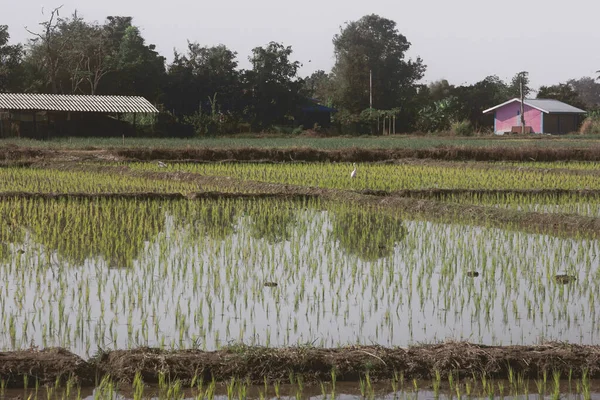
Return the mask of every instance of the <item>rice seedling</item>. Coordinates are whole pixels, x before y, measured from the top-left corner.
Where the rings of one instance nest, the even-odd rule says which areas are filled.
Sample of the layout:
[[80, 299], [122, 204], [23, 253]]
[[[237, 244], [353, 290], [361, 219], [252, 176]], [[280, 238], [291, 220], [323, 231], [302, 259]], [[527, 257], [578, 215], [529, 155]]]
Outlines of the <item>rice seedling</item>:
[[[544, 170], [539, 168], [507, 169], [499, 167], [481, 168], [471, 168], [469, 164], [455, 162], [442, 165], [432, 164], [367, 164], [359, 166], [360, 172], [353, 178], [349, 177], [354, 168], [350, 163], [267, 164], [237, 164], [233, 163], [223, 164], [174, 164], [170, 167], [173, 172], [197, 174], [203, 176], [224, 176], [241, 180], [340, 189], [367, 189], [393, 191], [407, 189], [443, 188], [448, 189], [550, 189], [600, 189], [600, 175], [592, 174], [583, 175], [563, 174], [557, 169]], [[160, 172], [160, 167], [149, 163], [131, 163], [126, 166], [133, 171]]]

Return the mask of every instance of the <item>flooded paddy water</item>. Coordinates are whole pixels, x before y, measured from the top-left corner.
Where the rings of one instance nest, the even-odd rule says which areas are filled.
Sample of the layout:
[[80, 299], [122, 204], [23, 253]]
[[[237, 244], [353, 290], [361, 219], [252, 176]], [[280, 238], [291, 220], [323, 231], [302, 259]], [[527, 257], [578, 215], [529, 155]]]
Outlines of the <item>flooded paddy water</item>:
[[[387, 210], [324, 201], [242, 200], [162, 201], [119, 200], [1, 200], [2, 220], [0, 256], [1, 298], [0, 349], [60, 346], [86, 358], [105, 350], [146, 346], [170, 349], [193, 348], [211, 350], [235, 343], [275, 347], [299, 345], [334, 347], [350, 344], [397, 346], [455, 340], [486, 344], [534, 344], [550, 340], [581, 344], [596, 344], [600, 331], [595, 306], [599, 276], [598, 240], [553, 237], [485, 227], [411, 220]], [[557, 274], [572, 277], [567, 283], [556, 279]]]
[[[63, 387], [55, 388], [0, 389], [0, 399], [46, 398], [79, 399], [89, 400], [96, 399], [191, 399], [228, 400], [234, 399], [287, 400], [311, 399], [318, 400], [447, 400], [457, 399], [518, 400], [600, 400], [600, 381], [565, 380], [558, 382], [551, 379], [530, 381], [502, 380], [426, 381], [422, 380], [373, 382], [367, 377], [357, 382], [323, 382], [319, 384], [305, 384], [300, 381], [291, 384], [287, 382], [278, 382], [274, 384], [254, 385], [235, 380], [224, 383], [206, 382], [198, 382], [196, 386], [191, 388], [177, 383], [173, 384], [147, 385], [142, 388], [139, 380], [130, 385], [118, 385], [104, 381], [94, 388]], [[297, 379], [291, 375], [290, 379]]]

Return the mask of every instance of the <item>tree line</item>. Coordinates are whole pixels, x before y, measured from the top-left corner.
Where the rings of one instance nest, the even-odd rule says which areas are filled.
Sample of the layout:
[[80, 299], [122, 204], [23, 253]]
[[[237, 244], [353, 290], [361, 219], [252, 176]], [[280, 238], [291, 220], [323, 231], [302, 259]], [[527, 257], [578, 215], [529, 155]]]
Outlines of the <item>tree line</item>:
[[[450, 130], [458, 121], [478, 130], [492, 125], [490, 117], [482, 115], [482, 110], [520, 95], [520, 83], [530, 93], [527, 72], [520, 72], [508, 83], [495, 76], [489, 76], [474, 84], [456, 86], [443, 79], [426, 85], [421, 82], [427, 67], [421, 58], [407, 59], [406, 54], [412, 44], [398, 30], [394, 21], [373, 14], [345, 24], [333, 38], [335, 63], [331, 71], [318, 71], [306, 77], [299, 77], [300, 62], [294, 60], [292, 48], [276, 41], [252, 49], [249, 69], [239, 69], [236, 52], [223, 45], [205, 46], [189, 40], [184, 52], [175, 51], [170, 64], [143, 36], [130, 16], [110, 16], [102, 23], [87, 21], [75, 12], [67, 17], [60, 17], [61, 8], [56, 8], [34, 29], [28, 29], [31, 38], [24, 44], [11, 44], [8, 26], [0, 24], [0, 92], [133, 95], [143, 96], [161, 108], [160, 119], [173, 126], [186, 125], [199, 135], [237, 132], [242, 125], [257, 132], [292, 127], [299, 108], [315, 101], [336, 109], [332, 129], [340, 133], [379, 133], [379, 120], [393, 116], [396, 132], [429, 132]], [[600, 107], [600, 83], [592, 77], [583, 77], [555, 85], [540, 87], [537, 97], [554, 98], [591, 111]], [[318, 126], [303, 127], [318, 130]]]

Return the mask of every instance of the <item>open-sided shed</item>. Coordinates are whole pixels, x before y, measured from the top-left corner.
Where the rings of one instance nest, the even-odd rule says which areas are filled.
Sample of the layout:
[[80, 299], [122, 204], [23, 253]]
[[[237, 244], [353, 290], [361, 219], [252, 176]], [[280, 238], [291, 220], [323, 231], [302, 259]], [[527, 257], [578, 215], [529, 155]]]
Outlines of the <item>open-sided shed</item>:
[[[582, 116], [587, 112], [560, 101], [552, 99], [525, 99], [523, 103], [526, 131], [533, 133], [540, 133], [563, 134], [576, 131], [581, 121]], [[515, 131], [520, 132], [521, 122], [520, 110], [521, 108], [521, 99], [515, 98], [506, 102], [483, 111], [484, 114], [490, 113], [494, 112], [494, 131], [497, 135]]]
[[37, 138], [46, 138], [52, 136], [119, 136], [136, 129], [128, 123], [120, 120], [122, 114], [134, 114], [133, 125], [137, 114], [154, 114], [159, 112], [146, 98], [138, 96], [71, 95], [48, 94], [0, 93], [0, 137], [21, 136]]

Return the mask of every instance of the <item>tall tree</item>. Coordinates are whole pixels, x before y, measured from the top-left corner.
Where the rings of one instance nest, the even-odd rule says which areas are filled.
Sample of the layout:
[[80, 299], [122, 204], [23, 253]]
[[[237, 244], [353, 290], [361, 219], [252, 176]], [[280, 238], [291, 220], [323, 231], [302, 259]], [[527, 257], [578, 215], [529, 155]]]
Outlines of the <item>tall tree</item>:
[[14, 45], [9, 45], [10, 36], [8, 32], [8, 26], [4, 25], [0, 25], [0, 92], [13, 91], [17, 91], [21, 90], [20, 79], [23, 70], [22, 65], [23, 49], [20, 44]]
[[271, 42], [265, 47], [257, 47], [252, 50], [252, 54], [249, 59], [252, 65], [252, 69], [245, 72], [243, 77], [245, 93], [244, 99], [246, 103], [246, 116], [255, 128], [265, 128], [278, 123], [285, 123], [301, 100], [303, 81], [296, 75], [301, 63], [291, 60], [292, 50], [291, 46], [285, 46], [279, 43]]
[[146, 43], [140, 32], [139, 28], [133, 25], [131, 17], [123, 16], [109, 16], [104, 24], [100, 28], [99, 34], [102, 39], [103, 64], [95, 64], [101, 67], [97, 72], [103, 77], [97, 85], [96, 90], [99, 94], [140, 95], [145, 97], [151, 101], [157, 101], [161, 94], [166, 79], [165, 58], [156, 51], [155, 45]]
[[161, 93], [161, 88], [166, 77], [165, 58], [159, 55], [154, 44], [146, 45], [145, 40], [141, 35], [139, 28], [135, 26], [130, 26], [125, 29], [123, 36], [120, 41], [118, 51], [115, 56], [114, 63], [116, 71], [115, 74], [111, 74], [111, 84], [104, 90], [110, 90], [113, 94], [128, 95], [140, 95], [145, 97], [151, 101], [157, 101]]
[[70, 37], [61, 34], [60, 29], [61, 25], [60, 12], [61, 6], [52, 10], [47, 20], [38, 24], [42, 27], [41, 32], [35, 32], [26, 28], [29, 33], [34, 37], [29, 41], [30, 50], [28, 60], [35, 64], [43, 78], [41, 90], [48, 90], [52, 93], [57, 93], [62, 92], [59, 81], [59, 75], [64, 59], [61, 55], [69, 43]]
[[437, 81], [431, 82], [428, 86], [430, 98], [434, 101], [438, 101], [443, 99], [451, 95], [454, 86], [450, 84], [446, 79], [442, 79]]
[[347, 23], [333, 39], [336, 62], [333, 68], [333, 73], [338, 90], [336, 94], [336, 104], [354, 113], [358, 113], [369, 107], [370, 71], [372, 76], [373, 107], [380, 109], [391, 109], [397, 107], [410, 100], [416, 91], [416, 82], [422, 78], [425, 70], [425, 66], [420, 58], [406, 61], [405, 55], [411, 45], [405, 36], [399, 33], [394, 21], [372, 14], [363, 17], [357, 21]]
[[47, 22], [42, 23], [45, 30], [41, 33], [30, 32], [34, 37], [29, 43], [29, 50], [26, 60], [28, 65], [34, 76], [32, 89], [38, 91], [49, 91], [55, 93], [72, 93], [95, 94], [101, 82], [105, 76], [116, 68], [113, 61], [115, 50], [111, 48], [106, 30], [96, 23], [88, 23], [75, 11], [71, 17], [63, 18], [58, 16], [59, 10], [55, 9]]
[[557, 85], [547, 86], [541, 86], [537, 94], [537, 98], [544, 99], [555, 99], [566, 103], [579, 108], [585, 108], [586, 106], [572, 86], [567, 83], [565, 84], [561, 83]]
[[217, 95], [220, 110], [233, 112], [237, 101], [241, 94], [239, 73], [237, 69], [236, 53], [230, 50], [226, 46], [222, 45], [211, 47], [203, 47], [196, 43], [188, 42], [188, 50], [186, 55], [175, 52], [174, 61], [169, 65], [167, 85], [165, 89], [165, 103], [169, 109], [175, 110], [178, 115], [189, 115], [202, 109], [207, 112], [213, 105], [206, 100]]
[[331, 75], [322, 70], [318, 70], [304, 79], [304, 90], [308, 96], [326, 104], [332, 104], [334, 88], [332, 77]]
[[456, 111], [456, 118], [461, 119], [468, 119], [475, 127], [490, 126], [493, 122], [493, 116], [489, 115], [484, 115], [482, 112], [486, 109], [498, 104], [505, 102], [509, 99], [509, 87], [497, 76], [489, 76], [472, 85], [466, 86], [460, 86], [453, 89], [451, 94], [457, 98], [456, 104], [458, 108]]
[[515, 74], [511, 81], [511, 83], [508, 89], [508, 93], [511, 97], [516, 98], [520, 98], [521, 92], [521, 86], [522, 84], [523, 95], [526, 99], [532, 91], [529, 85], [530, 81], [529, 80], [529, 73], [526, 71], [522, 71], [516, 74]]
[[85, 21], [75, 11], [70, 19], [60, 20], [59, 27], [60, 35], [64, 36], [66, 44], [61, 56], [65, 60], [61, 63], [63, 68], [62, 75], [67, 76], [71, 86], [70, 93], [96, 94], [99, 85], [104, 76], [112, 71], [115, 65], [111, 65], [114, 57], [114, 50], [110, 49], [108, 38], [105, 29], [96, 23], [89, 23]]
[[568, 81], [567, 80], [567, 84], [572, 87], [574, 91], [578, 94], [578, 97], [582, 100], [585, 105], [585, 108], [589, 110], [594, 109], [600, 107], [600, 83], [594, 79], [590, 77], [583, 77], [578, 79], [572, 79]]

